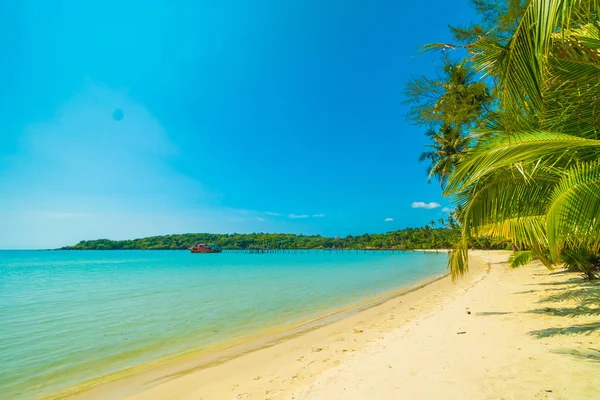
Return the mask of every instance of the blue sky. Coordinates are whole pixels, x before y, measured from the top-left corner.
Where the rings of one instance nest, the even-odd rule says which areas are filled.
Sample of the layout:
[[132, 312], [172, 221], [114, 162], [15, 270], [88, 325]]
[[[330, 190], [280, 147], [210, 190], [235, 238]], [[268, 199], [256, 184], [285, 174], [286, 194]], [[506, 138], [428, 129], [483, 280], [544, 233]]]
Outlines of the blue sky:
[[[449, 206], [436, 184], [427, 185], [425, 165], [416, 160], [426, 142], [421, 128], [407, 123], [401, 90], [409, 77], [433, 71], [434, 56], [416, 56], [418, 45], [450, 40], [447, 24], [466, 23], [474, 18], [467, 0], [418, 2], [408, 1], [206, 1], [49, 1], [9, 0], [0, 4], [0, 37], [3, 55], [0, 65], [0, 248], [51, 248], [100, 237], [120, 239], [172, 233], [199, 232], [286, 232], [340, 236], [419, 226], [446, 215], [442, 208]], [[112, 118], [116, 109], [122, 110], [123, 119]]]

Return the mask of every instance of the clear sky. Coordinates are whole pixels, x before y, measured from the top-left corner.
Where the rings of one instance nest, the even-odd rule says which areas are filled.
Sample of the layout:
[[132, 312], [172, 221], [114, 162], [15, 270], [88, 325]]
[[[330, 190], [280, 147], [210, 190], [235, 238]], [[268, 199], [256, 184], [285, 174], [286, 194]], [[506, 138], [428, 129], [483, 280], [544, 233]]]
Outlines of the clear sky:
[[286, 232], [337, 236], [387, 231], [421, 225], [446, 215], [439, 185], [426, 183], [426, 165], [417, 161], [425, 143], [423, 128], [410, 125], [405, 119], [407, 109], [400, 91], [411, 76], [433, 72], [433, 55], [416, 56], [418, 45], [450, 40], [447, 25], [467, 22], [474, 18], [467, 1], [321, 0], [282, 1], [262, 0], [179, 1], [175, 0], [89, 1], [7, 0], [0, 2], [0, 248], [51, 248], [96, 238], [121, 239], [172, 233], [203, 232]]

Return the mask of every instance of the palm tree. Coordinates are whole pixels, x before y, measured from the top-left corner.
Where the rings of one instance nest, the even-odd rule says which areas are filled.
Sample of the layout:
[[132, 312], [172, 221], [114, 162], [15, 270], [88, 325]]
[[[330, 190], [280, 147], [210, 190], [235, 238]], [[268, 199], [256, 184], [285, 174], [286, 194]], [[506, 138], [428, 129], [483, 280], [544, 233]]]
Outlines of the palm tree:
[[466, 149], [470, 144], [471, 140], [468, 136], [461, 135], [459, 129], [451, 127], [448, 125], [444, 125], [438, 130], [431, 129], [426, 132], [426, 136], [431, 140], [432, 144], [426, 146], [429, 150], [422, 153], [419, 158], [419, 161], [429, 161], [428, 172], [428, 183], [434, 178], [438, 180], [443, 188], [447, 180], [463, 156]]
[[429, 127], [426, 135], [431, 141], [427, 151], [421, 154], [420, 161], [429, 161], [428, 172], [428, 182], [437, 179], [442, 187], [464, 152], [471, 142], [469, 137], [464, 133], [466, 129], [479, 123], [480, 116], [486, 112], [493, 99], [489, 92], [487, 83], [477, 79], [475, 70], [468, 60], [456, 61], [445, 55], [441, 57], [443, 63], [441, 76], [437, 79], [430, 79], [426, 77], [413, 78], [407, 83], [405, 93], [407, 97], [406, 102], [412, 105], [408, 115], [409, 119], [420, 125]]
[[[531, 0], [512, 38], [502, 43], [483, 37], [468, 48], [473, 62], [480, 71], [496, 79], [500, 102], [498, 112], [488, 115], [486, 129], [480, 132], [482, 138], [467, 153], [447, 179], [445, 194], [453, 197], [462, 210], [458, 217], [461, 224], [462, 239], [450, 258], [450, 268], [454, 278], [463, 274], [468, 270], [467, 248], [471, 237], [481, 235], [510, 240], [519, 248], [528, 250], [512, 257], [516, 265], [536, 257], [549, 267], [588, 254], [590, 259], [596, 259], [600, 251], [600, 125], [600, 110], [595, 106], [600, 96], [600, 30], [598, 26], [600, 3], [596, 0]], [[591, 279], [595, 274], [592, 267], [587, 275]]]
[[446, 227], [450, 229], [453, 229], [457, 227], [455, 218], [454, 217], [455, 213], [453, 212], [452, 212], [448, 215], [446, 223], [447, 221]]

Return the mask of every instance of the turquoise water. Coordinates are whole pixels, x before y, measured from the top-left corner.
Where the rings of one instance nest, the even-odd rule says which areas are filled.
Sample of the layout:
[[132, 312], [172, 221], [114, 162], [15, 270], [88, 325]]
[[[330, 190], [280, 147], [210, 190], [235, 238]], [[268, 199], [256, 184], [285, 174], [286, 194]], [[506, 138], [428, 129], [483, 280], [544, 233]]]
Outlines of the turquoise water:
[[278, 254], [193, 254], [183, 251], [0, 251], [0, 398], [35, 398], [59, 392], [82, 382], [192, 349], [206, 349], [221, 343], [355, 303], [445, 272], [446, 254], [314, 251]]

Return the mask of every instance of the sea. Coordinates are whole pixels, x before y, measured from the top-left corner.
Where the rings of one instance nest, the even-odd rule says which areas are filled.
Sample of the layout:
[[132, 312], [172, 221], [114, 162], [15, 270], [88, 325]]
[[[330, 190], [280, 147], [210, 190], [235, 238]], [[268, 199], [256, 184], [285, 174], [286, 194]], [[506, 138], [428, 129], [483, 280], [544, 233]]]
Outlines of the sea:
[[261, 254], [226, 252], [218, 254], [193, 254], [187, 251], [16, 251], [0, 251], [0, 399], [34, 399], [57, 395], [115, 377], [121, 373], [182, 355], [209, 351], [231, 343], [239, 343], [275, 329], [283, 329], [362, 304], [446, 273], [446, 254], [433, 252], [345, 251], [303, 251]]

